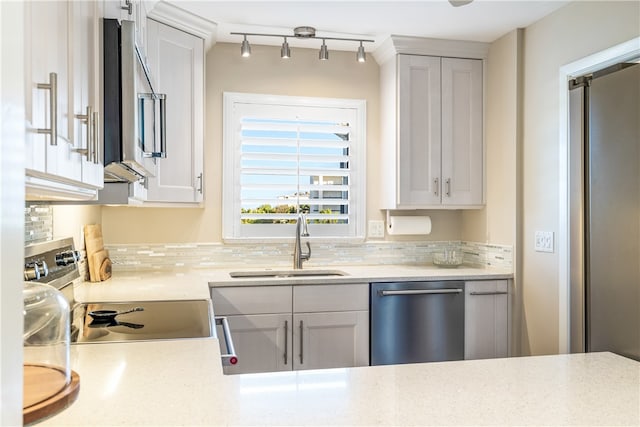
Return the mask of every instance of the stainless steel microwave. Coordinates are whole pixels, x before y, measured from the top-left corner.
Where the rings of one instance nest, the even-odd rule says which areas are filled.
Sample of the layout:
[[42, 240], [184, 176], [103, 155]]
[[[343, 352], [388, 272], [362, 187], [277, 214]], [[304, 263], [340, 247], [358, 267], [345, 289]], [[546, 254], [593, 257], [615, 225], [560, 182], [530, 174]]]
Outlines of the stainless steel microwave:
[[135, 42], [135, 26], [133, 21], [110, 19], [104, 19], [103, 23], [104, 139], [104, 164], [105, 182], [136, 182], [148, 176], [155, 176], [156, 159], [166, 157], [166, 95], [155, 91], [152, 76], [141, 52]]

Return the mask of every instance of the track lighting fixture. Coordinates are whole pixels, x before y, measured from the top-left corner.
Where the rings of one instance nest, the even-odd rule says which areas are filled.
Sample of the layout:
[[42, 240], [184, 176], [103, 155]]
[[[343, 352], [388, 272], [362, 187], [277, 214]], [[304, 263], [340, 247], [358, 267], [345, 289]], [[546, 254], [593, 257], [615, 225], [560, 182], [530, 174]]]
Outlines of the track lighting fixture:
[[241, 47], [241, 56], [244, 57], [249, 57], [251, 54], [251, 48], [247, 39], [246, 35], [245, 34]]
[[251, 54], [251, 48], [246, 36], [277, 37], [282, 37], [284, 40], [281, 47], [281, 58], [291, 58], [291, 53], [290, 48], [286, 38], [293, 37], [297, 39], [311, 39], [322, 38], [322, 44], [319, 53], [319, 60], [328, 60], [329, 56], [328, 48], [326, 44], [326, 40], [352, 41], [360, 43], [358, 48], [356, 57], [358, 62], [366, 62], [366, 55], [363, 42], [374, 42], [374, 40], [366, 39], [358, 39], [334, 37], [316, 37], [316, 28], [307, 26], [295, 27], [293, 33], [289, 35], [277, 34], [249, 33], [231, 32], [232, 35], [241, 35], [244, 37], [241, 48], [241, 53], [243, 57], [249, 57]]
[[281, 58], [290, 58], [291, 56], [291, 54], [288, 42], [287, 43], [287, 39], [285, 36], [281, 49]]
[[329, 55], [327, 47], [325, 43], [325, 40], [323, 39], [321, 47], [319, 53], [319, 59], [322, 60], [327, 60], [329, 59]]
[[366, 55], [362, 42], [360, 42], [360, 45], [357, 52], [357, 61], [362, 63], [365, 62], [366, 62]]

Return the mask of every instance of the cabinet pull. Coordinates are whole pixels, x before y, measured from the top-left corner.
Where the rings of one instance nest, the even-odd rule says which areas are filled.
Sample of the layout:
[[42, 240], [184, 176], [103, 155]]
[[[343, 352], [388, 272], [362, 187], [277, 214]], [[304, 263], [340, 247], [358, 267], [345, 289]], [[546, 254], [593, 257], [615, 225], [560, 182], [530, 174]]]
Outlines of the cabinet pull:
[[434, 181], [434, 195], [437, 196], [439, 195], [439, 178], [435, 178]]
[[285, 338], [284, 347], [284, 365], [288, 365], [288, 322], [289, 321], [285, 320], [284, 331], [285, 331], [284, 340]]
[[197, 190], [200, 194], [203, 194], [203, 174], [202, 172], [198, 175], [197, 179], [199, 180], [199, 184]]
[[445, 182], [446, 184], [446, 196], [449, 197], [450, 197], [451, 189], [451, 179], [449, 178], [447, 178]]
[[49, 90], [50, 127], [48, 128], [39, 128], [36, 130], [38, 134], [46, 134], [50, 135], [50, 145], [54, 146], [57, 145], [57, 120], [58, 116], [57, 109], [57, 73], [51, 72], [49, 75], [49, 83], [38, 83], [36, 88], [40, 89]]
[[472, 291], [474, 292], [470, 292], [470, 295], [478, 296], [497, 295], [505, 295], [509, 293], [506, 291]]
[[100, 127], [99, 114], [98, 112], [94, 112], [92, 117], [93, 139], [94, 146], [93, 151], [93, 157], [92, 161], [96, 164], [102, 163], [102, 160], [100, 146], [100, 132], [99, 134]]
[[299, 353], [300, 362], [301, 366], [304, 362], [303, 361], [303, 322], [301, 319], [300, 324], [300, 355]]
[[125, 6], [121, 6], [122, 11], [123, 10], [126, 10], [128, 13], [128, 15], [132, 15], [133, 13], [132, 7], [133, 5], [132, 0], [125, 0]]
[[86, 128], [86, 148], [73, 148], [71, 151], [78, 153], [85, 156], [88, 161], [93, 161], [94, 155], [94, 145], [93, 138], [94, 134], [93, 129], [93, 120], [92, 107], [87, 105], [86, 110], [86, 114], [75, 114], [74, 117], [79, 120], [85, 123]]

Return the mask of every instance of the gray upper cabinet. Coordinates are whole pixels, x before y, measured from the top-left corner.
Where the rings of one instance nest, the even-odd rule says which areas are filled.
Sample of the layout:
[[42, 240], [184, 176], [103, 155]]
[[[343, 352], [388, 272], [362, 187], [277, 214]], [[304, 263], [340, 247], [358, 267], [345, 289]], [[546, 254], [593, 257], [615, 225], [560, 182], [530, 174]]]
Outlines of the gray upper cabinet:
[[[380, 166], [380, 184], [383, 209], [448, 209], [481, 208], [484, 203], [483, 95], [483, 58], [486, 53], [484, 47], [476, 44], [469, 46], [463, 42], [437, 41], [429, 40], [418, 47], [413, 43], [407, 50], [412, 54], [399, 52], [381, 63], [381, 149], [385, 160]], [[447, 50], [453, 52], [449, 57]]]

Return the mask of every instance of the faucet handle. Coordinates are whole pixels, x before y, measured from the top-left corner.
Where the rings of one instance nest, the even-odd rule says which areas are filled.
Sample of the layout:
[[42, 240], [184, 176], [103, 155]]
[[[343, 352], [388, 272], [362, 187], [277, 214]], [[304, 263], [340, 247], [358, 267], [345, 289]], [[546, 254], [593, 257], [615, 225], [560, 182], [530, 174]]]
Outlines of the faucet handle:
[[302, 260], [309, 260], [311, 257], [311, 250], [310, 243], [308, 242], [306, 242], [307, 250], [307, 252], [300, 255]]

